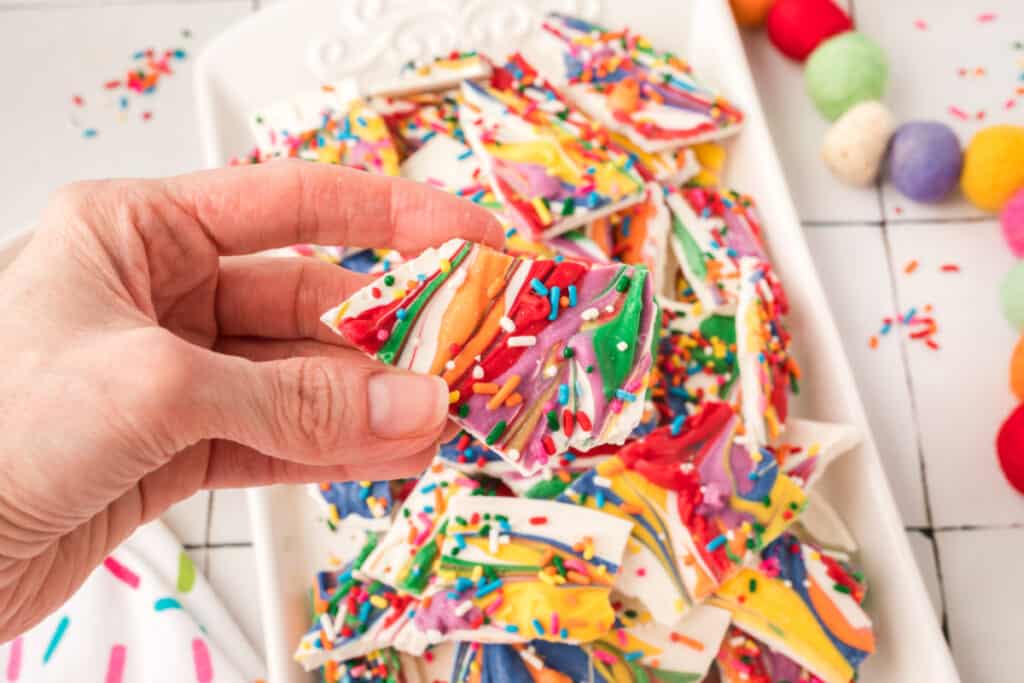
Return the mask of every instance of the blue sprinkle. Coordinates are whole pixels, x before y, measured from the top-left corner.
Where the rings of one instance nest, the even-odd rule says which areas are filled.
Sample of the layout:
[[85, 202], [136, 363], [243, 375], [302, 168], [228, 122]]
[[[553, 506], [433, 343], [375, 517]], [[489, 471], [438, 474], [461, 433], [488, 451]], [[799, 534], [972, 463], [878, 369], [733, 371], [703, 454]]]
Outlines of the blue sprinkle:
[[421, 488], [421, 493], [426, 494], [430, 493], [437, 488], [437, 482], [432, 482], [422, 487]]
[[484, 585], [477, 590], [475, 596], [477, 599], [482, 598], [497, 590], [503, 585], [501, 579], [497, 579], [489, 584]]
[[422, 141], [424, 143], [428, 141], [437, 135], [437, 131], [431, 130], [423, 136]]
[[505, 238], [510, 238], [516, 234], [518, 229], [514, 228], [509, 228], [506, 232], [505, 236], [507, 237]]
[[605, 494], [603, 489], [599, 488], [595, 494], [595, 498], [596, 506], [600, 509], [604, 507], [605, 501]]
[[124, 110], [128, 108], [128, 101], [127, 97], [122, 96], [121, 98], [120, 96], [119, 103], [120, 109]]
[[416, 275], [416, 279], [420, 282], [424, 282], [426, 279], [426, 275], [425, 273], [421, 273]]
[[623, 217], [622, 226], [622, 233], [623, 237], [629, 237], [631, 229], [632, 215], [627, 215]]
[[632, 169], [636, 161], [636, 155], [631, 153], [630, 153], [624, 165], [624, 169], [628, 170]]
[[543, 636], [545, 632], [543, 626], [539, 620], [535, 618], [532, 622], [532, 624], [538, 636]]
[[568, 633], [567, 629], [563, 627], [560, 631], [559, 634], [562, 639], [567, 639], [568, 637]]
[[732, 258], [737, 258], [738, 256], [738, 252], [732, 247], [728, 247], [726, 250], [727, 257], [728, 256]]
[[361, 605], [359, 613], [359, 619], [361, 622], [365, 622], [369, 616], [372, 608], [372, 603], [366, 601]]
[[672, 421], [670, 430], [673, 437], [677, 437], [680, 433], [686, 417], [685, 415], [678, 415]]
[[517, 625], [512, 624], [508, 624], [504, 627], [507, 632], [512, 633], [516, 633], [519, 629]]
[[434, 513], [434, 507], [431, 505], [425, 505], [423, 509], [425, 513], [432, 514]]
[[569, 285], [568, 288], [569, 306], [574, 308], [577, 304], [577, 289], [575, 285]]
[[455, 534], [454, 537], [457, 544], [460, 549], [465, 549], [466, 545], [467, 545], [463, 534]]
[[406, 313], [405, 309], [401, 308], [400, 308], [396, 310], [395, 314], [397, 319], [400, 320], [404, 320], [406, 317]]
[[84, 138], [91, 138], [96, 137], [98, 133], [97, 129], [93, 128], [88, 128], [84, 130], [82, 134]]
[[707, 543], [706, 548], [709, 552], [713, 552], [724, 545], [726, 544], [727, 538], [723, 533], [719, 535]]
[[643, 656], [643, 652], [639, 650], [635, 650], [624, 654], [624, 660], [628, 662], [633, 662], [639, 660]]
[[559, 253], [554, 256], [553, 261], [557, 263], [562, 263], [565, 259], [564, 255]]
[[550, 309], [548, 320], [553, 321], [557, 319], [559, 310], [560, 300], [560, 287], [553, 285], [549, 291]]
[[457, 579], [455, 586], [455, 590], [460, 593], [473, 587], [473, 585], [471, 580], [465, 577], [461, 577]]
[[467, 150], [458, 155], [457, 158], [459, 160], [464, 160], [468, 159], [474, 155], [471, 149], [467, 149]]
[[366, 127], [367, 123], [366, 124], [366, 120], [363, 116], [359, 116], [358, 118], [357, 116], [357, 122], [358, 122], [360, 126]]
[[538, 294], [542, 296], [548, 296], [548, 289], [540, 280], [536, 278], [531, 278], [531, 288]]
[[592, 209], [598, 208], [601, 204], [601, 196], [595, 191], [591, 191], [587, 196], [585, 200], [585, 204], [587, 208]]
[[568, 462], [572, 462], [576, 459], [576, 455], [570, 452], [566, 452], [562, 457]]
[[636, 395], [630, 392], [628, 392], [622, 389], [617, 389], [615, 393], [616, 397], [624, 401], [628, 402], [632, 402], [636, 401]]
[[479, 190], [473, 194], [470, 198], [472, 202], [478, 203], [485, 198], [486, 194], [486, 190]]
[[567, 384], [564, 383], [559, 385], [558, 392], [558, 400], [561, 405], [567, 405], [569, 400], [569, 388]]

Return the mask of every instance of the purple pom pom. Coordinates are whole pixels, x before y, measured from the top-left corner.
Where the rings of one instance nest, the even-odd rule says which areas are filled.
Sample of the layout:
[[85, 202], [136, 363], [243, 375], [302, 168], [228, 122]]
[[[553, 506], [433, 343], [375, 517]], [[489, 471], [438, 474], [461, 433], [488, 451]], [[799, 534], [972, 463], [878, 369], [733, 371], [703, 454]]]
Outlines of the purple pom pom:
[[946, 197], [959, 181], [963, 160], [960, 142], [955, 132], [942, 122], [916, 121], [901, 125], [891, 139], [887, 164], [889, 178], [898, 191], [910, 199], [920, 202], [936, 202]]

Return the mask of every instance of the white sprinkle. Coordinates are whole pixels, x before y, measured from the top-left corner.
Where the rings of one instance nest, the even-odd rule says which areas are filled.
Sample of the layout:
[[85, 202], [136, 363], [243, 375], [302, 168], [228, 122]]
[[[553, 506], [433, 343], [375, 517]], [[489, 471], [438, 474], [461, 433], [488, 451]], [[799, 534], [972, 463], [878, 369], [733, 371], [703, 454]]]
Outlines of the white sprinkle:
[[329, 614], [323, 613], [320, 620], [322, 627], [326, 633], [329, 641], [334, 641], [336, 638], [336, 632], [330, 618]]
[[544, 373], [544, 377], [549, 378], [554, 377], [557, 373], [557, 367], [553, 365], [550, 365], [545, 368]]
[[787, 588], [792, 588], [792, 584], [790, 580], [786, 579], [784, 579], [783, 582]]
[[507, 458], [513, 461], [518, 461], [520, 458], [520, 453], [517, 449], [513, 448], [506, 451]]
[[510, 333], [515, 331], [515, 324], [511, 319], [506, 316], [502, 316], [499, 322], [499, 326], [505, 331]]
[[596, 476], [593, 478], [593, 482], [596, 486], [600, 486], [606, 488], [611, 488], [611, 482], [608, 478], [600, 476]]
[[456, 365], [454, 361], [455, 360], [450, 360], [445, 363], [445, 369], [450, 371], [455, 369]]
[[680, 471], [685, 474], [688, 474], [693, 471], [694, 467], [693, 463], [686, 462], [688, 463], [681, 463], [679, 466]]
[[806, 588], [810, 587], [810, 581], [806, 579], [803, 582], [803, 586]]
[[746, 641], [746, 636], [735, 636], [728, 641], [732, 647], [740, 647], [744, 645]]
[[524, 336], [519, 336], [509, 337], [507, 343], [508, 347], [531, 347], [535, 345], [537, 341], [536, 336], [532, 335], [528, 335]]
[[496, 526], [492, 526], [489, 533], [489, 550], [492, 555], [497, 554], [498, 550], [498, 538], [499, 534], [498, 530]]
[[730, 541], [734, 540], [734, 535], [735, 537], [734, 531], [730, 528], [726, 533], [726, 538]]
[[482, 367], [476, 364], [472, 371], [472, 377], [475, 379], [482, 379], [484, 376], [484, 371]]
[[482, 360], [481, 354], [480, 356], [479, 354], [475, 356], [474, 359], [477, 363], [480, 363]]
[[535, 669], [539, 671], [543, 670], [544, 666], [543, 662], [534, 653], [531, 647], [519, 651], [520, 656]]
[[666, 541], [667, 537], [665, 533], [660, 531], [657, 535], [659, 539], [659, 540]]
[[625, 352], [628, 348], [628, 344], [624, 341], [620, 341], [616, 346], [616, 348], [621, 352]]
[[597, 308], [592, 307], [584, 310], [581, 314], [581, 318], [586, 321], [590, 321], [594, 320], [599, 316], [599, 312]]
[[608, 313], [613, 313], [615, 309], [614, 308], [612, 305], [609, 305], [605, 307], [605, 311]]
[[465, 600], [456, 607], [454, 611], [455, 615], [460, 617], [465, 615], [473, 606], [472, 600]]
[[510, 535], [506, 534], [501, 534], [498, 538], [500, 544], [505, 545], [511, 543]]

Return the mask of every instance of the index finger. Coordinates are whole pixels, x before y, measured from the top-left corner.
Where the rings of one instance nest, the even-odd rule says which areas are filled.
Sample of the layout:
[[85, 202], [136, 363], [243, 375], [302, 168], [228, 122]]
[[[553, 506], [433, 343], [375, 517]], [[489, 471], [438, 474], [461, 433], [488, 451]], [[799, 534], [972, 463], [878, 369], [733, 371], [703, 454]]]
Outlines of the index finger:
[[502, 227], [491, 213], [469, 201], [416, 182], [336, 166], [298, 161], [285, 161], [251, 166], [238, 166], [171, 177], [162, 183], [174, 202], [196, 220], [221, 255], [237, 255], [300, 243], [365, 247], [389, 247], [404, 252], [417, 252], [456, 237], [500, 247], [503, 241]]

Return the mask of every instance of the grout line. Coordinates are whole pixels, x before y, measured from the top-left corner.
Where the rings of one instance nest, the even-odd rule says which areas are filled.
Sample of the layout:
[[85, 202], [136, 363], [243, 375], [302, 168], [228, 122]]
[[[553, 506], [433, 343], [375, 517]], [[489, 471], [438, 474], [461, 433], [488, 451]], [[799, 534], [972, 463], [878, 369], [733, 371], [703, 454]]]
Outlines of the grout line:
[[195, 6], [224, 4], [232, 0], [104, 0], [100, 1], [80, 0], [0, 0], [0, 12], [33, 10], [38, 11], [76, 9], [101, 9], [113, 7], [142, 7], [160, 5], [188, 5]]
[[934, 527], [910, 526], [904, 528], [908, 531], [916, 531], [928, 534], [933, 533], [967, 532], [984, 531], [998, 531], [1024, 529], [1024, 523], [1014, 522], [1015, 523], [991, 524], [976, 524], [954, 525], [946, 525]]
[[183, 547], [187, 550], [197, 550], [201, 549], [208, 550], [213, 550], [231, 548], [251, 548], [254, 544], [251, 542], [220, 542], [222, 543], [187, 544], [183, 544]]
[[[801, 220], [802, 226], [817, 228], [842, 227], [871, 227], [884, 228], [890, 226], [922, 226], [954, 224], [994, 222], [998, 220], [996, 216], [974, 216], [959, 218], [951, 217], [891, 219], [873, 220]], [[884, 217], [884, 194], [879, 192], [879, 200]]]

